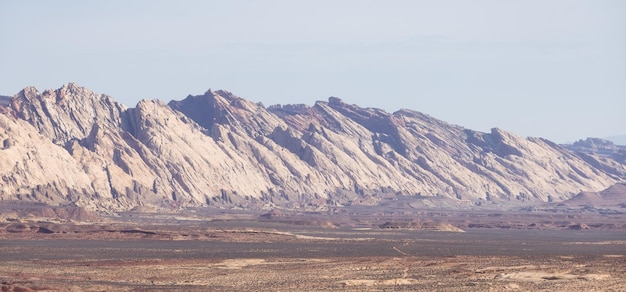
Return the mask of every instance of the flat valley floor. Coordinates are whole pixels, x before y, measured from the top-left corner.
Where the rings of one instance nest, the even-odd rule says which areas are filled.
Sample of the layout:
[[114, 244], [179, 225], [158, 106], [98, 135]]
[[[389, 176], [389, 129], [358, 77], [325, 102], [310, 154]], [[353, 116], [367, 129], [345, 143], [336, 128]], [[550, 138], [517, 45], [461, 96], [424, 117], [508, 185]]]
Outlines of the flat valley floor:
[[462, 232], [346, 227], [331, 228], [258, 220], [227, 220], [144, 223], [53, 224], [44, 222], [16, 225], [4, 224], [0, 237], [0, 286], [3, 291], [401, 291], [499, 291], [508, 290], [531, 291], [626, 291], [626, 230], [530, 230], [475, 228]]

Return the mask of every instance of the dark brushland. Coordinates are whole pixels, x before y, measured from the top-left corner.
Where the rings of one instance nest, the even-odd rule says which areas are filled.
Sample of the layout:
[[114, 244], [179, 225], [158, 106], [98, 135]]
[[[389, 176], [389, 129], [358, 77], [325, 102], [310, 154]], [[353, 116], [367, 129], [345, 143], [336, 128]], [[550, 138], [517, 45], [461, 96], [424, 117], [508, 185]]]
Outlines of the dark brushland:
[[484, 133], [453, 125], [409, 109], [392, 113], [347, 104], [335, 97], [314, 104], [262, 106], [221, 90], [166, 103], [145, 100], [128, 109], [109, 97], [70, 83], [56, 90], [40, 91], [29, 87], [11, 98], [0, 97], [0, 281], [3, 291], [56, 290], [115, 290], [119, 291], [206, 290], [513, 290], [589, 291], [624, 290], [626, 283], [626, 170], [623, 147], [604, 140], [592, 138], [561, 146], [543, 138], [522, 138], [498, 128]]

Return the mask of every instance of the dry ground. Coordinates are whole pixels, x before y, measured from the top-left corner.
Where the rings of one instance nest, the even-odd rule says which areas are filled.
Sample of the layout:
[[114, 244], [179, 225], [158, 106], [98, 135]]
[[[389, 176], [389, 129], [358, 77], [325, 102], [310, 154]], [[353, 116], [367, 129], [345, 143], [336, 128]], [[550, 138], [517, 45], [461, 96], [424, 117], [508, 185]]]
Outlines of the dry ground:
[[[614, 231], [528, 230], [508, 230], [476, 229], [463, 233], [410, 230], [359, 229], [329, 229], [274, 224], [271, 228], [249, 227], [233, 229], [230, 221], [209, 225], [193, 223], [157, 226], [105, 225], [48, 226], [46, 230], [64, 230], [58, 233], [37, 233], [38, 228], [22, 228], [23, 232], [0, 232], [0, 285], [3, 291], [282, 291], [400, 291], [404, 290], [451, 291], [499, 291], [508, 290], [531, 291], [626, 291], [626, 233]], [[253, 226], [260, 222], [248, 222]]]
[[548, 290], [553, 291], [623, 291], [626, 287], [625, 257], [608, 255], [593, 257], [537, 257], [473, 256], [429, 257], [399, 256], [395, 257], [294, 258], [251, 258], [196, 260], [190, 259], [112, 260], [61, 260], [57, 261], [39, 260], [20, 262], [5, 262], [0, 270], [3, 290], [20, 287], [34, 290], [63, 291], [104, 291], [191, 290], [204, 291], [213, 290], [236, 291], [308, 291], [335, 290], [371, 291], [388, 290], [489, 291], [517, 290], [526, 291]]
[[215, 213], [129, 214], [125, 217], [99, 219], [90, 223], [7, 216], [0, 224], [0, 291], [412, 291], [416, 290], [431, 291], [626, 291], [626, 214], [530, 212], [416, 212], [409, 214], [379, 213], [352, 215], [333, 215], [323, 214], [264, 216], [248, 213], [223, 213]]

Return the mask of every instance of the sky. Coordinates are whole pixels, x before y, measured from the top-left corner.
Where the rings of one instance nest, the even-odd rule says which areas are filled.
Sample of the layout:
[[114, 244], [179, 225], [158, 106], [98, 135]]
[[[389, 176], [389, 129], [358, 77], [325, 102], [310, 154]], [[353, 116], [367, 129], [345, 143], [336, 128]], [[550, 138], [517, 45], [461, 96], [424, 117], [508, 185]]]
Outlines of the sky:
[[541, 137], [562, 143], [585, 138], [626, 134], [626, 1], [527, 0], [513, 1], [326, 0], [306, 1], [271, 0], [189, 1], [129, 0], [85, 1], [18, 1], [0, 0], [0, 95], [14, 95], [27, 86], [34, 86], [41, 90], [58, 88], [70, 81], [111, 97], [131, 108], [141, 99], [180, 100], [189, 95], [201, 95], [209, 89], [223, 89], [263, 105], [301, 103], [311, 105], [330, 96], [340, 97], [347, 103], [393, 111], [404, 108], [419, 111], [453, 124], [485, 132], [496, 127], [527, 137]]

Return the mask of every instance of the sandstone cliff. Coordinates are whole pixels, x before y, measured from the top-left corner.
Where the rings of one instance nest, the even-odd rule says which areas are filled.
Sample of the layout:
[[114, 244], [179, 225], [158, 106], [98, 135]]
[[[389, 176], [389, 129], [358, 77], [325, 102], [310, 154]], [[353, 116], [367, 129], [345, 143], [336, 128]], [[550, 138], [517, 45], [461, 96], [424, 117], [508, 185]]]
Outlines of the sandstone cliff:
[[287, 208], [325, 208], [330, 205], [375, 204], [384, 196], [438, 196], [475, 204], [497, 204], [510, 202], [558, 201], [567, 199], [581, 191], [597, 191], [626, 179], [626, 166], [612, 159], [587, 153], [575, 153], [544, 139], [520, 137], [496, 128], [487, 134], [452, 125], [415, 111], [401, 110], [394, 113], [347, 104], [335, 97], [312, 105], [275, 105], [267, 108], [224, 91], [211, 91], [167, 104], [157, 100], [143, 100], [129, 110], [108, 96], [95, 93], [73, 84], [67, 84], [59, 89], [40, 92], [33, 88], [25, 89], [0, 106], [0, 184], [0, 200], [27, 200], [53, 204], [74, 203], [92, 210], [107, 211], [126, 210], [139, 205], [178, 206], [218, 206], [248, 208], [280, 206]]

